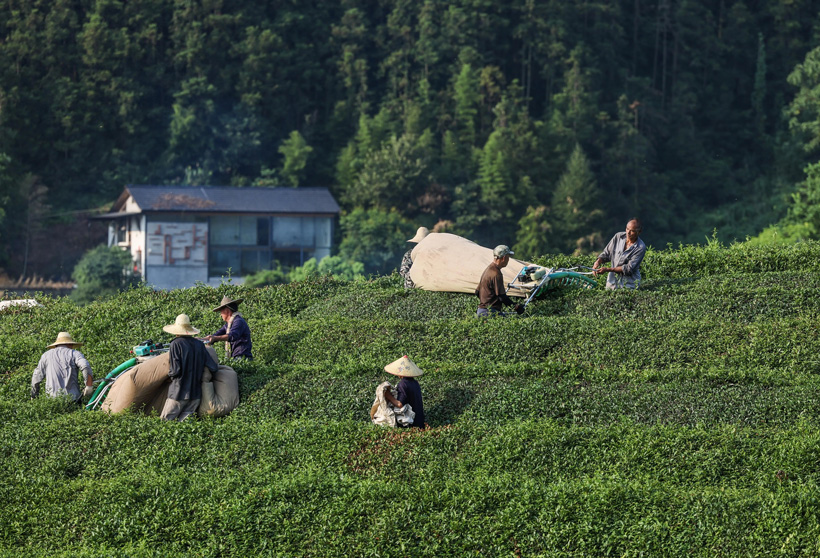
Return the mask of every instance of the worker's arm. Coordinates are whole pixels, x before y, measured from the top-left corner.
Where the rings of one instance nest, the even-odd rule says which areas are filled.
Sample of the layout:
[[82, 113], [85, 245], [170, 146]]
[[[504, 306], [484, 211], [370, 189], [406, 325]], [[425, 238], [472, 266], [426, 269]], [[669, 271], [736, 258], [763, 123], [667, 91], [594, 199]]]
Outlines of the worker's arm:
[[78, 369], [82, 372], [85, 383], [86, 386], [90, 387], [93, 383], [93, 374], [92, 369], [90, 364], [83, 354], [75, 350], [74, 353], [74, 362]]
[[615, 235], [610, 241], [604, 249], [597, 257], [596, 262], [592, 265], [596, 275], [600, 273], [609, 272], [611, 268], [600, 268], [601, 264], [611, 261], [615, 248], [615, 244], [619, 235]]
[[35, 398], [39, 395], [40, 387], [41, 383], [45, 377], [44, 364], [44, 360], [42, 356], [35, 370], [32, 377], [31, 390], [31, 399]]
[[397, 408], [402, 408], [403, 404], [399, 400], [395, 398], [392, 394], [391, 386], [385, 386], [384, 391], [384, 396], [387, 401]]
[[498, 298], [502, 304], [510, 306], [517, 304], [509, 298], [509, 297], [506, 293], [505, 285], [504, 283], [503, 276], [500, 271], [493, 281], [495, 291]]
[[213, 343], [219, 341], [228, 341], [227, 324], [225, 324], [214, 333], [209, 335], [204, 338], [207, 343]]

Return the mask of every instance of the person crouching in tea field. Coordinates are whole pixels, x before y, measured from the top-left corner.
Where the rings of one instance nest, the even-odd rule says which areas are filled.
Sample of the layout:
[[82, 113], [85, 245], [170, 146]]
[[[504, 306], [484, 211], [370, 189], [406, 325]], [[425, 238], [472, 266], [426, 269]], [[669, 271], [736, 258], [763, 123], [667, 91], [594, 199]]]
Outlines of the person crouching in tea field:
[[396, 388], [397, 395], [395, 398], [389, 386], [384, 387], [384, 398], [399, 410], [407, 404], [414, 410], [415, 417], [411, 427], [425, 428], [425, 419], [422, 395], [419, 384], [416, 378], [423, 375], [423, 371], [411, 360], [406, 355], [385, 366], [385, 371], [401, 378]]
[[226, 323], [218, 330], [214, 334], [206, 336], [204, 340], [211, 344], [218, 341], [225, 341], [225, 351], [232, 358], [245, 358], [253, 360], [250, 328], [244, 318], [238, 311], [238, 306], [243, 299], [232, 300], [229, 296], [224, 296], [219, 306], [213, 309], [214, 312], [220, 312], [222, 318]]
[[176, 336], [171, 342], [169, 348], [169, 376], [171, 380], [166, 401], [160, 416], [165, 420], [176, 420], [180, 421], [197, 412], [202, 394], [202, 379], [205, 366], [213, 373], [218, 372], [218, 365], [212, 357], [201, 340], [192, 337], [200, 332], [191, 325], [189, 315], [181, 314], [176, 317], [174, 324], [164, 326], [163, 330]]
[[[81, 404], [83, 396], [90, 396], [93, 392], [93, 376], [91, 367], [88, 361], [80, 351], [75, 350], [84, 343], [75, 342], [69, 332], [59, 332], [56, 341], [47, 347], [47, 351], [42, 355], [32, 376], [31, 391], [31, 399], [36, 398], [39, 394], [41, 381], [46, 380], [46, 391], [49, 396], [56, 397], [63, 395], [69, 395], [76, 403]], [[78, 380], [79, 370], [83, 374], [85, 385], [84, 392], [80, 392]]]

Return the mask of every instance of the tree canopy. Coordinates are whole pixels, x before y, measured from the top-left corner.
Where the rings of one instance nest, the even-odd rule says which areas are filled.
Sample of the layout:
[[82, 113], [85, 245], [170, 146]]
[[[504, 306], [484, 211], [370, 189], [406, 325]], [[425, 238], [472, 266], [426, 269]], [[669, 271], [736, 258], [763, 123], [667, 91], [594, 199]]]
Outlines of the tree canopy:
[[[447, 224], [447, 229], [489, 245], [508, 243], [572, 251], [618, 229], [633, 215], [643, 218], [645, 240], [655, 244], [701, 241], [715, 228], [727, 240], [753, 235], [787, 215], [790, 196], [806, 178], [803, 169], [816, 162], [820, 10], [811, 2], [672, 0], [518, 0], [495, 2], [470, 0], [279, 2], [213, 0], [208, 3], [23, 0], [0, 3], [0, 211], [0, 239], [20, 243], [31, 222], [24, 184], [33, 180], [47, 189], [50, 207], [75, 210], [108, 205], [127, 183], [329, 186], [348, 215], [356, 210], [390, 212], [415, 225]], [[561, 220], [573, 236], [554, 244], [519, 236], [521, 219], [532, 219], [537, 214]], [[579, 187], [595, 185], [582, 219], [569, 222], [563, 189]], [[0, 265], [21, 268], [22, 260], [6, 250]], [[581, 152], [586, 163], [570, 161]]]

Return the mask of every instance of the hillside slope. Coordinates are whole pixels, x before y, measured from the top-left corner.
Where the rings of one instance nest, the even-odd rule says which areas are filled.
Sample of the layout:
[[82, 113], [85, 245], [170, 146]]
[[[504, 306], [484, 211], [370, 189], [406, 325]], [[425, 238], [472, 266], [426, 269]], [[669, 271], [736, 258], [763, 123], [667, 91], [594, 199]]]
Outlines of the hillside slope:
[[[784, 249], [710, 245], [649, 252], [644, 265], [646, 279], [640, 292], [564, 290], [530, 306], [527, 318], [483, 321], [473, 318], [476, 300], [468, 295], [404, 291], [397, 275], [356, 284], [321, 278], [284, 286], [250, 289], [229, 285], [164, 292], [136, 289], [82, 308], [65, 299], [39, 297], [44, 309], [0, 315], [0, 447], [0, 549], [8, 556], [384, 556], [637, 556], [818, 555], [820, 535], [820, 430], [817, 319], [820, 302], [820, 244], [807, 243]], [[38, 357], [61, 329], [73, 333], [99, 377], [127, 358], [130, 347], [148, 338], [168, 341], [161, 328], [184, 311], [204, 333], [218, 328], [219, 316], [210, 310], [226, 292], [246, 299], [241, 308], [253, 331], [256, 361], [239, 364], [241, 404], [228, 418], [167, 424], [155, 417], [79, 411], [60, 400], [28, 400], [28, 384]], [[377, 384], [392, 379], [381, 368], [406, 353], [427, 372], [420, 379], [430, 430], [390, 431], [369, 425], [367, 413]], [[575, 260], [545, 257], [540, 264], [565, 265]]]

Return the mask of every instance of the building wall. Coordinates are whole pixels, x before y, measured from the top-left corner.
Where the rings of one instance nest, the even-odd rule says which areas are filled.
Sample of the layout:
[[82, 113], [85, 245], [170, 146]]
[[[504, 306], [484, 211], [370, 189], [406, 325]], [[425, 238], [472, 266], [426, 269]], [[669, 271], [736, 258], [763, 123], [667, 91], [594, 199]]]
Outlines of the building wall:
[[147, 220], [145, 239], [145, 269], [144, 276], [146, 283], [160, 289], [169, 289], [190, 287], [199, 282], [208, 284], [208, 222], [180, 222], [169, 220]]
[[333, 218], [325, 215], [305, 216], [258, 215], [214, 215], [166, 214], [159, 215], [145, 214], [125, 217], [114, 222], [109, 229], [109, 245], [117, 245], [130, 252], [136, 271], [142, 274], [146, 284], [158, 289], [188, 288], [200, 283], [217, 286], [230, 275], [232, 281], [241, 285], [243, 276], [249, 273], [274, 267], [277, 262], [286, 266], [301, 265], [311, 257], [319, 260], [331, 254]]
[[[167, 290], [192, 287], [199, 283], [216, 287], [220, 285], [221, 278], [208, 279], [207, 265], [193, 266], [183, 266], [179, 265], [169, 266], [156, 266], [146, 265], [146, 284], [156, 289]], [[234, 280], [233, 283], [241, 284], [241, 280]]]

